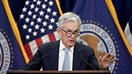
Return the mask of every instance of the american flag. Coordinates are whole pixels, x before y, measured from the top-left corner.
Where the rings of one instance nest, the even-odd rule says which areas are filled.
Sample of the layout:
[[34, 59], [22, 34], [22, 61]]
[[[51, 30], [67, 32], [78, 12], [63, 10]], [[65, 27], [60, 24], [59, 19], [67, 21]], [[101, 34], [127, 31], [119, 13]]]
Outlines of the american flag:
[[31, 58], [32, 60], [33, 55], [35, 54], [38, 49], [39, 46], [44, 43], [49, 42], [55, 41], [59, 39], [60, 38], [56, 31], [57, 26], [57, 22], [58, 18], [60, 15], [55, 0], [27, 0], [25, 3], [25, 5], [22, 10], [22, 14], [21, 12], [20, 18], [17, 24], [18, 24], [18, 26], [20, 33], [21, 37], [26, 53], [30, 60]]

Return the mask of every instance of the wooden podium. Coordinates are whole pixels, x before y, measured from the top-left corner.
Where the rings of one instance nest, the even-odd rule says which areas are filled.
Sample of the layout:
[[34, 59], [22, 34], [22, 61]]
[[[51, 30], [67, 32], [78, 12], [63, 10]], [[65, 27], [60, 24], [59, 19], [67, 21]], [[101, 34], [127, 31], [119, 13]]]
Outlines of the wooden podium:
[[82, 70], [68, 71], [52, 71], [54, 70], [50, 71], [51, 70], [47, 71], [31, 71], [27, 70], [29, 71], [25, 70], [27, 71], [21, 70], [17, 71], [19, 70], [13, 70], [11, 71], [7, 71], [7, 74], [68, 74], [66, 73], [73, 74], [111, 74], [110, 71], [106, 71], [102, 70], [98, 71], [100, 70]]

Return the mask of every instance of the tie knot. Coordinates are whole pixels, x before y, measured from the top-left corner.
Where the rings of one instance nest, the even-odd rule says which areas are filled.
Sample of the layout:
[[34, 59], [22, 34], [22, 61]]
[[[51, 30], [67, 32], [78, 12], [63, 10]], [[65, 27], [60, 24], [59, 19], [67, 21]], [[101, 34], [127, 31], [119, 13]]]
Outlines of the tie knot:
[[68, 48], [64, 48], [64, 50], [67, 54], [69, 50]]

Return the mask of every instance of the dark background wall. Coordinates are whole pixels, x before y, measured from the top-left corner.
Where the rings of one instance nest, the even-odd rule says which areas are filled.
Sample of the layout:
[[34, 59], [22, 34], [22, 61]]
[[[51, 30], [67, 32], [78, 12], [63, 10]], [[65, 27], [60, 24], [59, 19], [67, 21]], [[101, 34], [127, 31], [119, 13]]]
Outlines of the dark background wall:
[[[132, 0], [113, 0], [113, 3], [116, 9], [119, 21], [123, 30], [124, 30], [126, 24], [130, 17], [132, 13]], [[14, 17], [16, 22], [17, 22], [17, 21], [19, 18], [20, 13], [21, 15], [21, 11], [24, 6], [26, 0], [8, 0], [12, 11]], [[76, 1], [77, 0], [60, 0], [60, 2], [63, 13], [68, 11], [72, 11], [73, 8]]]

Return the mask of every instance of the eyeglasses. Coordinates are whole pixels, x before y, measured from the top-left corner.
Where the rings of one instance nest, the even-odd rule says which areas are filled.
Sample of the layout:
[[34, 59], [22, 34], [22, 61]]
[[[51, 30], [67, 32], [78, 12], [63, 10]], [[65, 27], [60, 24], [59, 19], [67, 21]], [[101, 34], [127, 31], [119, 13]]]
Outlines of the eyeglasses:
[[59, 29], [63, 30], [66, 34], [66, 35], [70, 37], [70, 35], [71, 37], [73, 33], [75, 37], [79, 36], [80, 35], [80, 31], [78, 30], [77, 30], [73, 32], [71, 30], [67, 31], [66, 31], [62, 28]]

